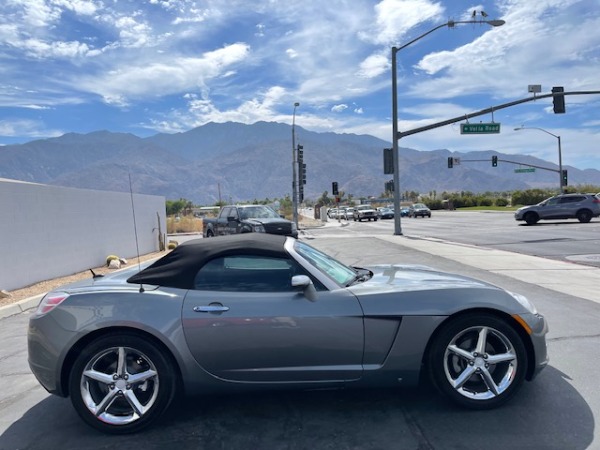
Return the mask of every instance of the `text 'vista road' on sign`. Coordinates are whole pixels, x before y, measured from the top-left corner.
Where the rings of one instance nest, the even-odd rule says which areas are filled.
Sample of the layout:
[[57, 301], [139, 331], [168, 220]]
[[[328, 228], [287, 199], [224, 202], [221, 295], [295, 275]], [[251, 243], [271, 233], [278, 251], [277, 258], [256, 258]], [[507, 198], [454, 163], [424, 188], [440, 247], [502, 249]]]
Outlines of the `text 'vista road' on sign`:
[[467, 123], [463, 123], [461, 126], [461, 134], [489, 134], [500, 133], [500, 123], [473, 123], [475, 124]]

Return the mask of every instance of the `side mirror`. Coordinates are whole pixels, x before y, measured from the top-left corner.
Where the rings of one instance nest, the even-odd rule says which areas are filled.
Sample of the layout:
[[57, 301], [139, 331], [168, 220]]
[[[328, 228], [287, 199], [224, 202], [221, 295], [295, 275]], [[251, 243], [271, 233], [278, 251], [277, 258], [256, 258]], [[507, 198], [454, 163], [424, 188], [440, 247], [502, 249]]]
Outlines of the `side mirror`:
[[303, 293], [306, 298], [311, 301], [316, 301], [317, 296], [317, 292], [312, 281], [308, 276], [304, 275], [297, 275], [293, 276], [291, 281], [292, 287], [303, 287]]

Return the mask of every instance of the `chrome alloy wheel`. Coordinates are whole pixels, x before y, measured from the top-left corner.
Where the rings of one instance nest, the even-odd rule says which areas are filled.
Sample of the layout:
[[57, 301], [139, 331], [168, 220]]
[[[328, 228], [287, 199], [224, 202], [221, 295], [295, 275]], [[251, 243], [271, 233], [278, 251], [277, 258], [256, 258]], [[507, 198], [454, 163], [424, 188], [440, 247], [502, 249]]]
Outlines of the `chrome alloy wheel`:
[[157, 369], [151, 360], [144, 354], [138, 350], [128, 347], [110, 347], [92, 356], [81, 374], [80, 385], [81, 398], [89, 411], [98, 419], [110, 425], [123, 425], [137, 421], [149, 411], [156, 401], [159, 390], [159, 378]]
[[486, 326], [473, 326], [462, 331], [454, 337], [446, 348], [443, 361], [444, 370], [447, 380], [456, 391], [463, 396], [475, 400], [486, 400], [500, 396], [509, 388], [515, 379], [518, 368], [518, 362], [517, 353], [510, 340], [501, 332], [496, 329]]

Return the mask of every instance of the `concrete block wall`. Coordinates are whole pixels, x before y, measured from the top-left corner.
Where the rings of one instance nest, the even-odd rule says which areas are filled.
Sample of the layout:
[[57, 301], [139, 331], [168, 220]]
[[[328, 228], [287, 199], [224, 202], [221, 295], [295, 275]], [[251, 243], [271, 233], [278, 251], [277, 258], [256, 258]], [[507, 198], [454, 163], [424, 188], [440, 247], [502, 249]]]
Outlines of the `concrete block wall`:
[[159, 220], [162, 233], [166, 233], [165, 197], [133, 194], [133, 208], [135, 212], [135, 227], [130, 193], [89, 190], [53, 186], [0, 179], [0, 290], [14, 290], [48, 279], [68, 275], [105, 264], [106, 256], [112, 254], [132, 260], [137, 254], [135, 235], [136, 228], [140, 255], [159, 251]]

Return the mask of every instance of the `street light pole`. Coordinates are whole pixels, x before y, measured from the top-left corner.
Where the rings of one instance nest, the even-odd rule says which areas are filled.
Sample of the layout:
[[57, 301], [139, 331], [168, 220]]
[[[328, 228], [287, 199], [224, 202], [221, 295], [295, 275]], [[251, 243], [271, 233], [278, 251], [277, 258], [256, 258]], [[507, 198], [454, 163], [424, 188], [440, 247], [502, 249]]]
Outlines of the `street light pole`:
[[558, 142], [558, 159], [559, 171], [558, 169], [559, 175], [559, 191], [561, 194], [564, 193], [563, 179], [562, 174], [563, 174], [562, 163], [561, 137], [546, 130], [542, 128], [536, 127], [526, 127], [522, 126], [514, 129], [516, 131], [531, 129], [538, 130], [550, 135], [556, 138]]
[[398, 142], [399, 136], [398, 128], [397, 75], [397, 58], [396, 54], [401, 50], [439, 29], [446, 27], [453, 28], [458, 24], [487, 24], [496, 27], [506, 24], [504, 20], [483, 20], [455, 21], [451, 20], [443, 24], [437, 26], [419, 36], [407, 43], [398, 47], [392, 47], [391, 61], [392, 67], [392, 115], [393, 125], [392, 123], [393, 134], [392, 145], [393, 159], [394, 201], [394, 235], [402, 235], [401, 221], [400, 210], [401, 212], [400, 197], [399, 156]]
[[293, 221], [297, 229], [298, 225], [298, 208], [297, 185], [297, 160], [296, 155], [295, 132], [295, 121], [296, 109], [300, 104], [297, 102], [295, 102], [293, 112], [292, 135], [292, 166], [293, 170], [292, 191], [292, 209]]

